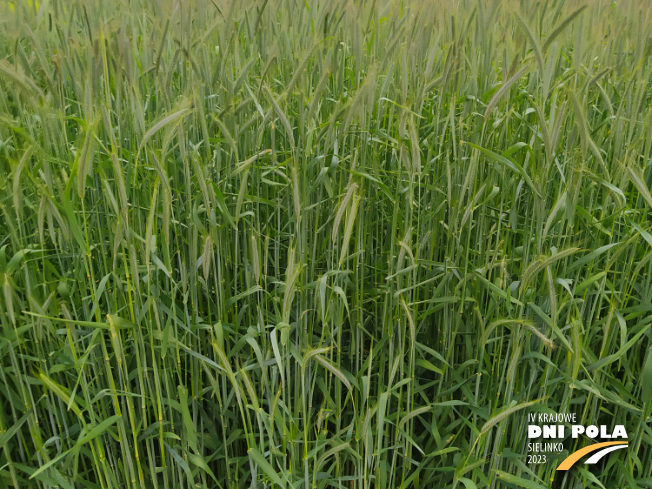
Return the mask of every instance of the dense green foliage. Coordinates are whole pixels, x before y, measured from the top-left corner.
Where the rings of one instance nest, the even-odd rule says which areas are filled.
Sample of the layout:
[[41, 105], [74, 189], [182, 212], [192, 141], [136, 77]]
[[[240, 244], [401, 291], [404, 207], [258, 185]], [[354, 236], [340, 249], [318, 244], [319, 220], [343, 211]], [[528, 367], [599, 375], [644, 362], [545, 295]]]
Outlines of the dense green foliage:
[[[0, 487], [186, 488], [205, 487], [384, 488], [652, 488], [652, 220], [652, 92], [652, 13], [645, 2], [566, 1], [342, 2], [279, 0], [254, 2], [1, 1], [0, 6], [0, 426]], [[630, 446], [593, 467], [580, 464], [567, 473], [554, 473], [560, 460], [592, 439], [565, 440], [565, 451], [541, 465], [527, 464], [526, 412], [576, 412], [581, 424], [626, 424]]]

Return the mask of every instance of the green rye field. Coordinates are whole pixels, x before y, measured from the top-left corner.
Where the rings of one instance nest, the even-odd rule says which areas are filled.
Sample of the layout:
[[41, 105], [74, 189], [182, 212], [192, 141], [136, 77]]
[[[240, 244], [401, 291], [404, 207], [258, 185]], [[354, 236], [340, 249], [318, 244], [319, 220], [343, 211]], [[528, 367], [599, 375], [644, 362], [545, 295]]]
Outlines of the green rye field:
[[[0, 488], [184, 488], [355, 489], [652, 488], [652, 7], [645, 1], [260, 0], [155, 1], [151, 0], [0, 0]], [[625, 425], [630, 445], [593, 466], [580, 463], [565, 473], [554, 470], [567, 455], [598, 440], [566, 437], [563, 450], [539, 465], [528, 461], [527, 414], [575, 412], [579, 425]]]

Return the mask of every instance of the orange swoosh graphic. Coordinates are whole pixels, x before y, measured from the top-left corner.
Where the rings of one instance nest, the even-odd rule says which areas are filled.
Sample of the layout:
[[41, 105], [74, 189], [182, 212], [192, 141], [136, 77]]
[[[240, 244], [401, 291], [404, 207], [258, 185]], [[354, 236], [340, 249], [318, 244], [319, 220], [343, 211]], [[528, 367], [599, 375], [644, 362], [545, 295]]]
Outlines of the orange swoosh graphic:
[[619, 445], [627, 445], [627, 442], [606, 442], [590, 445], [580, 450], [575, 452], [568, 457], [560, 464], [556, 470], [567, 470], [571, 468], [579, 459], [590, 453], [600, 449], [608, 446]]

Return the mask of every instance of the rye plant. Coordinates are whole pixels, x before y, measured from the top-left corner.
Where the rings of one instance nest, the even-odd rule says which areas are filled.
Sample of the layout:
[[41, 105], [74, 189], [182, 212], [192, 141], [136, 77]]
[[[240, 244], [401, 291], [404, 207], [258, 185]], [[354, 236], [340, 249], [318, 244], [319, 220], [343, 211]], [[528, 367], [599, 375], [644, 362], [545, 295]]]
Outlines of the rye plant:
[[[0, 486], [20, 488], [413, 488], [652, 488], [652, 172], [650, 163], [652, 140], [652, 11], [646, 1], [352, 1], [1, 0], [0, 15]], [[538, 465], [527, 463], [527, 413], [575, 412], [581, 424], [626, 425], [629, 446], [594, 468], [580, 464], [569, 472], [555, 473], [557, 463], [591, 439], [565, 440], [565, 451]]]

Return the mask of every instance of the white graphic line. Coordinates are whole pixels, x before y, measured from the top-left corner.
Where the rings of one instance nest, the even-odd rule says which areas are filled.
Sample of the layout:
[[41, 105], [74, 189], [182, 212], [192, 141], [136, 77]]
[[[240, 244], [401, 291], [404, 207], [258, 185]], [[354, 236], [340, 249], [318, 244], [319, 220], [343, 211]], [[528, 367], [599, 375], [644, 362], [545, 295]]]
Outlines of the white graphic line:
[[599, 451], [589, 458], [584, 464], [594, 464], [596, 463], [609, 453], [616, 450], [627, 447], [627, 445], [618, 445], [614, 446], [608, 447]]

